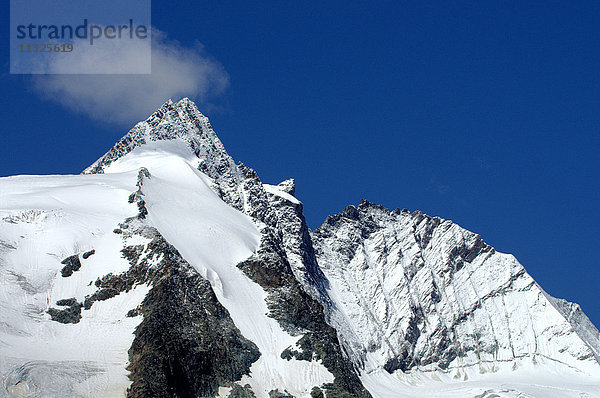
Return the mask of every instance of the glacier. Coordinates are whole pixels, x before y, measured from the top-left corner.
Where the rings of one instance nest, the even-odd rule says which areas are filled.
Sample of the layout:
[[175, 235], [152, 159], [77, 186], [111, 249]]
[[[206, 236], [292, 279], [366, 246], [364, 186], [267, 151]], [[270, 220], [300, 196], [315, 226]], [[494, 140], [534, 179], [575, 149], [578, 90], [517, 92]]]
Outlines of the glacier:
[[188, 98], [175, 103], [169, 101], [146, 120], [139, 123], [81, 175], [0, 177], [0, 397], [186, 397], [199, 396], [244, 397], [600, 397], [600, 333], [576, 304], [550, 297], [531, 277], [513, 256], [497, 252], [477, 235], [448, 220], [399, 209], [391, 211], [365, 200], [327, 218], [322, 226], [310, 232], [303, 215], [303, 203], [296, 198], [294, 180], [266, 185], [247, 165], [233, 162], [207, 119]]

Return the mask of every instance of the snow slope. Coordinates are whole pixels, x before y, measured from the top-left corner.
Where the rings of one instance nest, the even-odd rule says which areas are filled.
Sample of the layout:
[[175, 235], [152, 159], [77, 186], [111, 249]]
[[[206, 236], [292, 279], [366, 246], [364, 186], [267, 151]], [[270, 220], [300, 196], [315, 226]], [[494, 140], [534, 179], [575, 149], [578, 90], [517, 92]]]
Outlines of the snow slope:
[[[133, 331], [141, 319], [125, 317], [127, 310], [136, 307], [147, 293], [147, 287], [139, 286], [128, 293], [115, 297], [113, 302], [100, 302], [84, 313], [78, 325], [58, 323], [50, 320], [46, 310], [58, 300], [74, 297], [82, 301], [85, 295], [95, 290], [89, 283], [106, 274], [127, 269], [130, 265], [119, 255], [123, 243], [120, 237], [112, 233], [118, 222], [137, 213], [136, 207], [128, 203], [127, 198], [134, 189], [138, 173], [133, 172], [102, 176], [29, 176], [0, 178], [0, 334], [0, 377], [2, 381], [0, 396], [68, 396], [120, 397], [129, 382], [124, 365], [127, 361], [127, 352], [133, 340]], [[82, 267], [69, 278], [62, 278], [60, 271], [63, 267], [61, 260], [74, 254], [86, 252], [93, 249], [98, 253], [82, 261]]]

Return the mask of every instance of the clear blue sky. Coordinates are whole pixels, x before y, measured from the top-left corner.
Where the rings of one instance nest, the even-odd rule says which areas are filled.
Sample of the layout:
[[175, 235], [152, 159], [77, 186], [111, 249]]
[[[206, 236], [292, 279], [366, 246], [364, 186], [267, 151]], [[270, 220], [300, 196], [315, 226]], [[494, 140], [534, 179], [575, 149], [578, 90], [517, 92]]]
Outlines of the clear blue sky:
[[[482, 2], [462, 3], [386, 2], [357, 5], [346, 2], [288, 2], [172, 2], [153, 0], [153, 24], [186, 47], [198, 40], [229, 74], [230, 87], [203, 109], [232, 156], [254, 168], [265, 182], [276, 183], [291, 176], [297, 180], [297, 196], [304, 202], [306, 218], [313, 229], [327, 216], [365, 198], [392, 208], [416, 209], [454, 221], [478, 233], [500, 251], [513, 253], [547, 292], [579, 303], [595, 324], [600, 325], [599, 285], [600, 217], [600, 2]], [[0, 175], [66, 173], [78, 173], [108, 149], [131, 126], [97, 121], [39, 96], [28, 77], [8, 75], [7, 51], [3, 51], [0, 164]], [[8, 46], [7, 28], [0, 38], [3, 48]]]

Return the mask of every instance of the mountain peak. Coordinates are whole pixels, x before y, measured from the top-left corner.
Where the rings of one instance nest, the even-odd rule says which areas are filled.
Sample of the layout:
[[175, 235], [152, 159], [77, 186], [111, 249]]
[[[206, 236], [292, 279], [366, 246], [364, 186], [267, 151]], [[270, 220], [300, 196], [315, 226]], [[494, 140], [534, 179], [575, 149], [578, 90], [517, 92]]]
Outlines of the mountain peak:
[[[356, 361], [369, 363], [369, 358], [375, 357], [388, 373], [393, 373], [401, 379], [410, 374], [420, 378], [442, 369], [456, 379], [472, 378], [476, 372], [486, 373], [538, 364], [564, 364], [583, 373], [596, 374], [599, 368], [600, 333], [575, 304], [556, 299], [546, 294], [513, 256], [497, 252], [477, 234], [466, 230], [449, 220], [428, 216], [419, 211], [396, 210], [391, 212], [381, 206], [362, 199], [358, 206], [348, 206], [340, 213], [329, 217], [312, 235], [318, 261], [340, 306], [332, 311], [331, 320], [343, 319], [336, 327], [340, 332], [340, 338]], [[352, 324], [344, 323], [345, 314], [352, 314]]]
[[283, 191], [293, 196], [295, 196], [295, 181], [292, 177], [288, 179], [283, 181], [278, 184], [278, 187]]
[[[104, 155], [85, 170], [83, 174], [97, 174], [104, 173], [113, 163], [127, 155], [135, 149], [152, 142], [172, 141], [177, 140], [183, 142], [191, 154], [209, 163], [217, 164], [221, 167], [234, 167], [233, 161], [214, 132], [208, 118], [199, 111], [195, 103], [188, 98], [184, 98], [175, 103], [171, 99], [166, 102], [145, 120], [138, 123], [126, 134]], [[211, 174], [211, 170], [202, 170]], [[153, 148], [157, 150], [157, 144]], [[164, 146], [161, 150], [165, 150]]]

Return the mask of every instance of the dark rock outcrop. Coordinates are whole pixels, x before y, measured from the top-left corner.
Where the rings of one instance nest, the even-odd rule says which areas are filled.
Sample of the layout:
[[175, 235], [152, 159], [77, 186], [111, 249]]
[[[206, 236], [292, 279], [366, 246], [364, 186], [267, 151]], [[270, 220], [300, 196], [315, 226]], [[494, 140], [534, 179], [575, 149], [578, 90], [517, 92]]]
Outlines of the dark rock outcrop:
[[95, 254], [95, 250], [93, 248], [92, 250], [88, 251], [84, 253], [83, 253], [82, 257], [83, 259], [87, 259], [91, 256]]
[[68, 257], [61, 261], [62, 264], [66, 265], [61, 269], [61, 273], [62, 277], [67, 277], [71, 276], [74, 272], [79, 270], [81, 267], [81, 263], [78, 255], [73, 255]]
[[[243, 337], [231, 319], [228, 312], [218, 301], [208, 281], [184, 260], [176, 249], [162, 238], [158, 232], [134, 219], [128, 221], [127, 233], [153, 237], [147, 245], [129, 246], [123, 249], [123, 255], [132, 265], [125, 274], [106, 276], [95, 283], [100, 288], [97, 293], [89, 298], [91, 302], [128, 290], [138, 284], [147, 283], [152, 287], [139, 307], [130, 311], [129, 316], [142, 315], [143, 319], [136, 329], [134, 341], [129, 351], [131, 385], [128, 391], [128, 397], [202, 397], [215, 396], [219, 386], [233, 386], [244, 374], [248, 374], [251, 364], [261, 356], [256, 345]], [[152, 265], [152, 258], [161, 258], [160, 263]]]
[[69, 298], [56, 301], [56, 305], [66, 307], [68, 307], [63, 309], [51, 308], [50, 307], [47, 311], [53, 321], [65, 324], [74, 324], [79, 322], [81, 318], [81, 314], [82, 304], [78, 302], [75, 298]]

